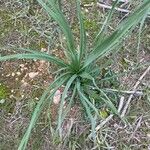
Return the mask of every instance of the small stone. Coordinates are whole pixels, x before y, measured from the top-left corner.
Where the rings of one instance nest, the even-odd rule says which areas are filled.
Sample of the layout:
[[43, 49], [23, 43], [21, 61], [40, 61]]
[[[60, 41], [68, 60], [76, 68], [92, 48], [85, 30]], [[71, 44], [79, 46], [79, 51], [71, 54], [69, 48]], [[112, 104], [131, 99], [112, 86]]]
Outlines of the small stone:
[[12, 95], [8, 96], [11, 98], [14, 98], [14, 96]]
[[1, 99], [0, 101], [0, 105], [1, 104], [5, 103], [5, 99]]
[[14, 71], [11, 75], [12, 75], [13, 78], [15, 75]]
[[16, 72], [16, 73], [18, 76], [21, 75], [21, 72]]
[[41, 48], [41, 50], [42, 52], [46, 52], [48, 50], [45, 48]]
[[38, 72], [31, 72], [28, 74], [31, 79], [35, 77], [40, 73]]
[[21, 83], [25, 83], [24, 78], [23, 80], [22, 78]]
[[35, 100], [39, 100], [39, 98], [37, 97], [35, 97]]
[[22, 68], [19, 70], [24, 71], [24, 69]]
[[25, 65], [24, 64], [20, 64], [20, 67], [23, 68], [24, 68]]
[[21, 98], [24, 98], [24, 95], [21, 95]]
[[[9, 77], [10, 75], [11, 74], [7, 74], [6, 77]], [[3, 75], [3, 74], [2, 73], [2, 75]]]
[[55, 104], [59, 104], [61, 98], [61, 94], [60, 90], [57, 90], [54, 95], [53, 102]]
[[89, 12], [89, 10], [87, 9], [85, 9], [85, 12]]

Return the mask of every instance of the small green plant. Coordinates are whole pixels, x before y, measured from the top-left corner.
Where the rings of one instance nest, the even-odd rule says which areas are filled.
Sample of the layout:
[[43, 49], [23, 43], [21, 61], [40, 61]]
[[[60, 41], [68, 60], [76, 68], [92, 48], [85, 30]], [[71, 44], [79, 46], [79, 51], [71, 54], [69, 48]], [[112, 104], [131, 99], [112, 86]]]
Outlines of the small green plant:
[[56, 129], [61, 137], [61, 130], [62, 123], [68, 111], [63, 112], [63, 105], [68, 91], [71, 91], [72, 93], [67, 109], [69, 111], [75, 97], [78, 96], [80, 101], [82, 105], [86, 111], [87, 115], [91, 122], [93, 137], [95, 132], [96, 118], [100, 117], [98, 109], [95, 105], [93, 98], [88, 91], [90, 90], [97, 91], [96, 96], [108, 106], [111, 110], [115, 114], [119, 115], [117, 110], [111, 99], [97, 84], [98, 81], [97, 78], [99, 68], [96, 64], [96, 61], [103, 58], [115, 48], [128, 33], [136, 26], [149, 11], [150, 7], [150, 1], [148, 0], [144, 1], [143, 3], [137, 10], [121, 23], [111, 35], [107, 36], [103, 33], [105, 32], [114, 10], [118, 0], [114, 4], [100, 31], [94, 40], [93, 44], [93, 48], [89, 52], [87, 47], [87, 43], [84, 24], [81, 12], [80, 5], [79, 1], [77, 0], [77, 15], [79, 20], [80, 32], [80, 37], [79, 50], [75, 44], [73, 34], [70, 27], [61, 10], [58, 4], [53, 0], [47, 0], [46, 2], [43, 0], [37, 0], [50, 17], [52, 17], [58, 24], [62, 30], [66, 40], [66, 47], [64, 51], [65, 57], [65, 61], [54, 56], [41, 52], [36, 51], [29, 49], [21, 48], [20, 50], [24, 51], [24, 53], [15, 54], [6, 56], [0, 56], [0, 61], [15, 59], [32, 59], [45, 60], [53, 63], [58, 65], [60, 69], [57, 70], [58, 75], [57, 77], [44, 92], [39, 101], [33, 113], [29, 126], [26, 131], [19, 146], [18, 150], [24, 150], [27, 144], [32, 130], [43, 108], [47, 102], [50, 104], [55, 93], [60, 86], [65, 85], [65, 87], [61, 97], [60, 108], [59, 106], [58, 116], [57, 129]]
[[3, 100], [7, 98], [9, 94], [8, 89], [6, 86], [0, 83], [0, 100]]

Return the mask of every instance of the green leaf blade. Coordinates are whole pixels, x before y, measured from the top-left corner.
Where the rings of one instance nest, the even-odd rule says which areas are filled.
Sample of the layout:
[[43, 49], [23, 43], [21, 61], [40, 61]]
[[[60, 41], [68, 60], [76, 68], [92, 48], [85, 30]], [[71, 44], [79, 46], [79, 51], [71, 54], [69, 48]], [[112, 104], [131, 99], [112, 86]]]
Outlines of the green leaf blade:
[[28, 53], [16, 54], [4, 56], [0, 56], [0, 61], [3, 61], [17, 59], [32, 59], [45, 60], [47, 61], [57, 63], [55, 64], [59, 65], [63, 67], [65, 67], [68, 65], [66, 64], [61, 60], [53, 56], [47, 55], [49, 54], [44, 54], [35, 52], [34, 54]]
[[121, 40], [126, 34], [130, 29], [138, 23], [139, 23], [141, 19], [145, 16], [145, 14], [150, 8], [150, 1], [147, 1], [143, 3], [141, 7], [139, 7], [136, 11], [120, 24], [116, 30], [108, 37], [101, 43], [90, 53], [88, 57], [85, 61], [83, 68], [84, 68], [90, 64], [94, 61], [98, 60], [97, 59], [102, 57], [106, 55], [105, 54], [111, 51], [113, 46], [113, 49], [118, 42], [119, 44]]

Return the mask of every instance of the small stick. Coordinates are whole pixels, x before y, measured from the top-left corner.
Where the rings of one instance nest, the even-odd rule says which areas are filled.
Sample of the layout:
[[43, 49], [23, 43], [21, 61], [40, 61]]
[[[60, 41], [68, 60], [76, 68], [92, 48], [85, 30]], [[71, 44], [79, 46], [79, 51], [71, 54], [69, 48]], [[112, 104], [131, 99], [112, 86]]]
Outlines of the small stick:
[[[119, 0], [119, 2], [129, 3], [128, 2], [130, 1], [126, 0]], [[115, 1], [117, 0], [112, 0]]]
[[115, 114], [112, 114], [110, 115], [103, 121], [97, 126], [95, 130], [97, 131], [101, 128], [108, 122], [111, 120], [114, 115]]
[[128, 140], [129, 143], [130, 141], [133, 137], [140, 126], [141, 124], [141, 122], [143, 118], [143, 116], [140, 116], [138, 119], [137, 124], [134, 131]]
[[118, 108], [118, 113], [120, 113], [123, 106], [125, 97], [123, 96], [121, 96]]
[[[137, 91], [135, 92], [135, 91], [124, 91], [125, 90], [109, 89], [109, 88], [104, 89], [104, 90], [106, 90], [106, 91], [118, 92], [119, 93], [120, 92], [120, 93], [125, 93], [125, 94], [134, 94], [139, 96], [142, 96], [143, 95], [143, 92], [140, 91]], [[103, 89], [102, 89], [103, 90]]]
[[129, 97], [127, 102], [122, 112], [121, 117], [124, 117], [126, 113], [128, 107], [133, 97], [135, 92], [136, 92], [136, 90], [139, 85], [141, 81], [144, 77], [149, 71], [150, 69], [150, 65], [141, 76], [138, 80], [133, 88], [134, 93], [132, 93]]
[[[115, 114], [112, 114], [110, 115], [103, 121], [97, 126], [95, 130], [97, 131], [101, 128], [108, 122], [111, 120], [114, 115]], [[124, 100], [125, 99], [123, 95], [120, 99], [120, 100], [118, 108], [118, 114], [120, 112], [123, 106]], [[89, 137], [91, 135], [90, 133]]]
[[[132, 11], [129, 10], [116, 7], [115, 6], [115, 10], [125, 13], [130, 13]], [[102, 4], [98, 2], [97, 4], [98, 6], [103, 8], [112, 9], [112, 6], [106, 5], [107, 4]]]

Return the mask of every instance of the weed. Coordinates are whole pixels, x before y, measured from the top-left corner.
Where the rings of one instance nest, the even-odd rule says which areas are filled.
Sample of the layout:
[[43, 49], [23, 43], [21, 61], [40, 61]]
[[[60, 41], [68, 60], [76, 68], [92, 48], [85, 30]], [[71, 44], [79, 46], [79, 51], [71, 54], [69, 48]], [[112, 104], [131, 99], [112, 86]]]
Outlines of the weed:
[[86, 112], [88, 117], [91, 121], [92, 133], [93, 138], [95, 138], [95, 127], [97, 118], [101, 118], [100, 117], [98, 109], [95, 104], [93, 99], [88, 91], [99, 91], [95, 94], [98, 94], [99, 100], [104, 102], [111, 111], [113, 113], [119, 115], [117, 110], [115, 106], [112, 101], [112, 97], [106, 94], [102, 89], [103, 87], [99, 86], [97, 78], [97, 71], [100, 68], [96, 65], [96, 61], [105, 57], [109, 53], [116, 50], [117, 51], [116, 47], [125, 36], [130, 33], [135, 26], [142, 20], [149, 11], [150, 5], [150, 1], [146, 0], [139, 8], [119, 25], [113, 33], [108, 36], [104, 34], [111, 19], [113, 12], [118, 0], [114, 4], [102, 28], [96, 37], [93, 44], [91, 51], [87, 54], [87, 40], [85, 32], [84, 22], [82, 17], [80, 5], [79, 1], [77, 0], [77, 15], [79, 20], [80, 36], [79, 50], [75, 44], [73, 35], [72, 31], [59, 6], [55, 2], [54, 0], [49, 0], [46, 2], [42, 0], [37, 0], [50, 17], [54, 19], [60, 27], [65, 37], [66, 45], [64, 49], [65, 56], [65, 60], [59, 58], [42, 52], [35, 51], [30, 49], [21, 48], [19, 49], [25, 52], [6, 56], [1, 56], [0, 61], [3, 61], [13, 59], [34, 59], [45, 60], [53, 63], [58, 65], [59, 67], [57, 78], [54, 81], [45, 91], [41, 97], [34, 111], [28, 128], [19, 146], [18, 150], [24, 150], [27, 144], [32, 130], [43, 108], [47, 102], [50, 104], [52, 103], [52, 98], [57, 90], [63, 85], [65, 85], [63, 93], [62, 93], [60, 105], [58, 113], [58, 119], [56, 132], [62, 139], [62, 123], [67, 113], [63, 111], [63, 105], [67, 94], [71, 89], [72, 93], [67, 110], [69, 110], [76, 96], [78, 96], [81, 104], [82, 104]]
[[9, 92], [8, 88], [4, 85], [0, 84], [0, 100], [5, 99], [9, 96]]

